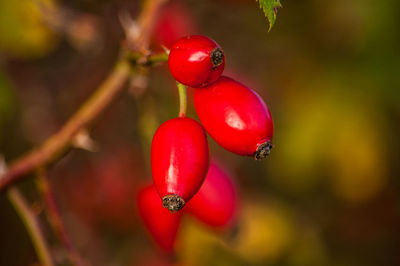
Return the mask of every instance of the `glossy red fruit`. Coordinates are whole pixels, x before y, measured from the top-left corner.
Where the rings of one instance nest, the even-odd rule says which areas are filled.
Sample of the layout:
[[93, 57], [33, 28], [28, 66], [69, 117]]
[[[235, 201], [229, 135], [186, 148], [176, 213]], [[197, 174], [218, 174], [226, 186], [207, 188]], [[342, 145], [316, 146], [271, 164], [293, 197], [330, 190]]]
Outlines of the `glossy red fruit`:
[[199, 35], [194, 35], [179, 39], [171, 48], [168, 61], [169, 69], [174, 78], [179, 82], [190, 87], [202, 87], [212, 83], [218, 79], [224, 70], [225, 64], [225, 57], [223, 52], [219, 45], [214, 41], [207, 37]]
[[140, 190], [138, 194], [137, 202], [139, 214], [145, 226], [158, 246], [163, 250], [167, 252], [173, 252], [182, 213], [172, 213], [162, 207], [162, 202], [154, 186], [155, 185], [149, 185]]
[[157, 23], [155, 27], [154, 34], [155, 43], [159, 45], [161, 44], [169, 48], [180, 38], [183, 36], [187, 36], [196, 32], [197, 26], [194, 20], [193, 14], [191, 14], [191, 10], [187, 8], [180, 2], [171, 1], [163, 8], [159, 16]]
[[257, 93], [238, 82], [228, 77], [222, 76], [214, 83], [206, 87], [195, 90], [194, 99], [195, 108], [202, 124], [211, 137], [220, 145], [224, 148], [234, 153], [241, 155], [253, 156], [257, 160], [263, 159], [269, 154], [272, 147], [271, 143], [273, 135], [273, 124], [269, 109]]
[[164, 122], [157, 130], [153, 138], [151, 150], [151, 157], [152, 173], [155, 185], [163, 202], [163, 206], [173, 212], [181, 209], [195, 194], [199, 189], [203, 182], [207, 172], [209, 163], [209, 150], [205, 132], [202, 126], [196, 121], [190, 118], [184, 117], [179, 117]]
[[228, 228], [233, 225], [238, 206], [236, 189], [232, 180], [222, 168], [212, 161], [210, 164], [209, 170], [206, 179], [198, 192], [186, 206], [184, 211], [193, 215], [206, 224], [215, 228]]

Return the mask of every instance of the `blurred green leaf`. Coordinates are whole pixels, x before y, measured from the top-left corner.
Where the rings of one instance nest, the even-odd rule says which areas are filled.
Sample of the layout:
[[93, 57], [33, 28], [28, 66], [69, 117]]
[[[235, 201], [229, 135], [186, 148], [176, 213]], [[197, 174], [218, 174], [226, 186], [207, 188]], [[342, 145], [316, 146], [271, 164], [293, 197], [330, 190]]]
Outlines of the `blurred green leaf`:
[[46, 25], [41, 12], [37, 4], [40, 3], [50, 8], [53, 4], [53, 0], [39, 0], [36, 4], [36, 1], [26, 0], [11, 1], [5, 0], [0, 0], [0, 47], [5, 53], [15, 57], [24, 58], [40, 57], [51, 51], [55, 44], [56, 37]]
[[269, 32], [275, 23], [277, 12], [278, 12], [278, 8], [281, 8], [282, 6], [280, 2], [280, 0], [258, 0], [260, 7], [263, 11], [265, 15], [269, 22]]

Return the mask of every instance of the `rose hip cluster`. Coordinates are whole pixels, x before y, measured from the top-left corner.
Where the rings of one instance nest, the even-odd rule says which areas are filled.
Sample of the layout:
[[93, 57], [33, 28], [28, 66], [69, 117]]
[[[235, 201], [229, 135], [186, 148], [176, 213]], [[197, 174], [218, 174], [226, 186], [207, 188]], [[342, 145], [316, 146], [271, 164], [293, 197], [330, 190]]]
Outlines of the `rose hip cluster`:
[[[147, 202], [147, 205], [160, 205], [152, 208], [146, 207], [146, 211], [142, 208], [141, 213], [146, 223], [150, 228], [151, 220], [166, 216], [168, 213], [161, 214], [161, 205], [171, 212], [178, 212], [195, 196], [201, 193], [208, 169], [210, 159], [206, 132], [221, 146], [227, 150], [239, 155], [253, 156], [256, 160], [260, 160], [268, 156], [272, 147], [273, 124], [269, 109], [257, 93], [240, 83], [228, 77], [222, 75], [225, 65], [225, 56], [223, 51], [217, 43], [208, 37], [197, 35], [180, 38], [171, 48], [168, 60], [169, 70], [178, 83], [194, 88], [194, 104], [201, 124], [194, 120], [183, 115], [164, 122], [157, 130], [153, 138], [151, 150], [151, 162], [154, 188], [148, 187], [139, 197], [139, 202]], [[220, 204], [214, 202], [205, 194], [200, 197], [202, 202], [193, 199], [194, 203], [186, 208], [195, 211], [203, 208], [204, 214], [198, 216], [207, 216], [212, 208], [211, 204]], [[154, 235], [166, 231], [170, 234], [166, 241], [173, 236], [176, 225], [171, 226], [166, 223]], [[154, 199], [155, 190], [161, 199]], [[181, 214], [177, 213], [174, 217], [178, 221]], [[218, 195], [219, 188], [215, 187], [214, 192]], [[222, 215], [218, 211], [215, 216]]]

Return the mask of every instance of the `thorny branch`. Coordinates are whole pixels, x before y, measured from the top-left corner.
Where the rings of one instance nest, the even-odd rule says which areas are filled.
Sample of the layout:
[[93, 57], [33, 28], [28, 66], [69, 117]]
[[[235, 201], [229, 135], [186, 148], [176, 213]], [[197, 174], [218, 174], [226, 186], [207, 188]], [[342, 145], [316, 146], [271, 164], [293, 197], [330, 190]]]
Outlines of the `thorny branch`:
[[111, 103], [121, 92], [130, 75], [130, 69], [133, 62], [136, 65], [146, 65], [164, 61], [167, 59], [164, 55], [148, 55], [148, 49], [149, 41], [158, 12], [162, 5], [167, 0], [149, 0], [144, 2], [144, 7], [135, 26], [137, 27], [139, 33], [127, 40], [130, 51], [122, 50], [119, 58], [113, 69], [109, 75], [96, 91], [64, 125], [60, 130], [46, 140], [43, 144], [11, 163], [8, 169], [0, 178], [0, 192], [11, 184], [23, 178], [37, 168], [44, 167], [58, 159], [61, 154], [72, 145], [75, 136], [82, 130], [87, 128]]

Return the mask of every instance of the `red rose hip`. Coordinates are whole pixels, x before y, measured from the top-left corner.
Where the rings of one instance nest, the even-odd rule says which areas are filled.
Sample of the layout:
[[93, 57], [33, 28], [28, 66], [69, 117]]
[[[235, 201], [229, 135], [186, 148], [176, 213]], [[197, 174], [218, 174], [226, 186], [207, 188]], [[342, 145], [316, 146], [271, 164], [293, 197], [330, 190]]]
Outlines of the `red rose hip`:
[[194, 35], [179, 39], [171, 48], [168, 60], [169, 69], [174, 78], [179, 82], [190, 87], [202, 87], [212, 83], [218, 79], [224, 70], [225, 64], [225, 57], [223, 51], [215, 41], [207, 37], [199, 35]]
[[163, 250], [167, 252], [172, 252], [174, 248], [176, 238], [181, 218], [181, 213], [172, 213], [167, 210], [163, 208], [161, 200], [154, 186], [150, 185], [143, 188], [139, 191], [137, 200], [138, 210], [140, 216], [144, 224], [148, 230], [154, 240], [159, 247]]
[[162, 199], [163, 206], [172, 212], [180, 210], [194, 195], [199, 189], [202, 184], [207, 173], [209, 162], [209, 150], [205, 132], [202, 126], [196, 121], [190, 118], [184, 117], [179, 117], [164, 122], [157, 130], [153, 138], [151, 150], [151, 159], [152, 173], [156, 189]]
[[195, 109], [202, 124], [211, 137], [222, 147], [234, 153], [241, 155], [253, 156], [257, 160], [263, 159], [269, 154], [272, 147], [271, 143], [273, 135], [273, 124], [269, 109], [257, 93], [238, 82], [228, 77], [222, 76], [214, 83], [206, 87], [195, 90], [194, 99]]
[[198, 192], [187, 205], [185, 211], [191, 214], [209, 226], [219, 229], [228, 228], [233, 225], [238, 206], [237, 199], [237, 195], [234, 183], [233, 182], [226, 172], [223, 171], [222, 168], [212, 161], [209, 168], [206, 179]]

